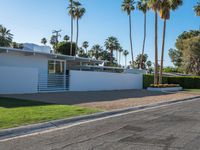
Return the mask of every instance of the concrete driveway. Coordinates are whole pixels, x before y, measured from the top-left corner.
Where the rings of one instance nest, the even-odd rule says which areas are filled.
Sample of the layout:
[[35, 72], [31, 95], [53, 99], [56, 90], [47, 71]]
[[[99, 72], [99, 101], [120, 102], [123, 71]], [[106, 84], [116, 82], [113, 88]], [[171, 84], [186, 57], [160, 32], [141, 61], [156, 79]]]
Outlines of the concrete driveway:
[[87, 123], [56, 131], [20, 138], [15, 139], [4, 142], [0, 142], [0, 149], [3, 150], [200, 150], [200, 99], [196, 99], [195, 101], [189, 101], [182, 103], [152, 109], [139, 112], [130, 113], [125, 115]]

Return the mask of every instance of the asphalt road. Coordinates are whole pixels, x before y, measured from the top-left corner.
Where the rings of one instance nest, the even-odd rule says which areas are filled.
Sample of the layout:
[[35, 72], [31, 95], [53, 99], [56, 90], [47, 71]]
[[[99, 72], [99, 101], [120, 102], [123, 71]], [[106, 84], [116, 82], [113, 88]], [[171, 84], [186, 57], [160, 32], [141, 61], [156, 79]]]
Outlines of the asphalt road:
[[200, 150], [200, 99], [194, 101], [186, 102], [144, 111], [137, 112], [125, 115], [107, 119], [83, 124], [72, 127], [65, 129], [60, 130], [16, 139], [2, 142], [0, 142], [0, 150], [177, 150], [181, 149], [186, 150]]

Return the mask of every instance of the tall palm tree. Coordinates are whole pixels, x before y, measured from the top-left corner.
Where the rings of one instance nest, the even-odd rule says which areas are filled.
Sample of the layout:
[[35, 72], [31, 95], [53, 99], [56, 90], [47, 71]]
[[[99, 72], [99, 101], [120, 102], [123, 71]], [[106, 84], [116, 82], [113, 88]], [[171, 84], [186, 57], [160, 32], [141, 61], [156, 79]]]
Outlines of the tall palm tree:
[[135, 8], [134, 4], [135, 4], [134, 0], [125, 0], [122, 2], [122, 6], [121, 6], [123, 11], [127, 12], [127, 13], [129, 17], [129, 35], [130, 39], [131, 53], [132, 63], [134, 61], [133, 52], [132, 36], [132, 25], [131, 16], [131, 12], [135, 10]]
[[119, 45], [118, 39], [116, 37], [110, 36], [112, 37], [108, 37], [106, 40], [104, 46], [105, 44], [106, 49], [110, 51], [110, 65], [114, 64], [113, 63], [113, 51], [117, 49]]
[[174, 10], [178, 9], [178, 7], [182, 5], [183, 1], [181, 0], [164, 0], [166, 1], [162, 1], [160, 9], [160, 17], [164, 20], [163, 31], [162, 45], [161, 58], [160, 74], [159, 77], [159, 84], [162, 84], [163, 72], [163, 65], [164, 57], [165, 43], [166, 27], [167, 20], [171, 19], [170, 18], [170, 12], [171, 10], [176, 11]]
[[119, 54], [119, 64], [121, 64], [121, 55], [123, 51], [123, 48], [120, 46], [119, 50], [118, 48]]
[[125, 68], [127, 65], [127, 57], [129, 54], [128, 50], [125, 50], [123, 53], [123, 54], [125, 57]]
[[46, 38], [42, 38], [41, 41], [42, 44], [46, 45], [47, 41], [47, 39]]
[[143, 63], [144, 49], [145, 51], [146, 36], [146, 27], [147, 29], [146, 20], [147, 12], [149, 9], [148, 4], [148, 0], [140, 0], [139, 2], [138, 0], [137, 6], [138, 10], [142, 11], [144, 15], [144, 35], [143, 44], [142, 51], [141, 55], [142, 53], [140, 63], [140, 68], [143, 68], [142, 63], [143, 65], [142, 61]]
[[87, 49], [89, 46], [89, 42], [88, 41], [84, 41], [82, 45], [83, 49], [84, 47], [86, 51], [86, 55], [88, 53], [87, 50]]
[[160, 8], [160, 6], [161, 0], [149, 0], [148, 3], [149, 8], [150, 8], [154, 11], [155, 15], [155, 42], [154, 40], [155, 44], [154, 42], [155, 46], [155, 61], [154, 65], [155, 63], [154, 72], [154, 84], [158, 84], [158, 11]]
[[77, 31], [76, 34], [77, 32], [76, 39], [76, 52], [78, 50], [78, 46], [79, 32], [79, 19], [81, 19], [84, 15], [86, 11], [85, 8], [81, 7], [81, 3], [77, 1], [78, 2], [74, 2], [75, 8], [74, 13], [76, 20]]
[[8, 30], [4, 27], [1, 25], [0, 26], [0, 46], [4, 47], [8, 47], [12, 44], [13, 34], [10, 33], [10, 30]]
[[69, 14], [71, 17], [71, 38], [70, 51], [70, 55], [72, 55], [73, 45], [73, 22], [75, 17], [74, 14], [74, 9], [75, 9], [74, 5], [74, 1], [73, 0], [69, 0], [69, 7], [68, 5]]
[[200, 3], [199, 1], [195, 7], [194, 5], [194, 10], [197, 16], [200, 16]]

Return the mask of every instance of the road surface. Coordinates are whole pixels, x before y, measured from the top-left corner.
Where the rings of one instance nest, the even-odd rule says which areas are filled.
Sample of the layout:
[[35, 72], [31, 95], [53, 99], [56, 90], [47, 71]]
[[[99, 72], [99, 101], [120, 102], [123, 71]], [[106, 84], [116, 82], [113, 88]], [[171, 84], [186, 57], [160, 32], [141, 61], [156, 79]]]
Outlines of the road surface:
[[132, 113], [121, 116], [111, 118], [88, 123], [83, 124], [68, 128], [41, 134], [0, 142], [0, 150], [181, 150], [200, 150], [200, 99], [197, 100], [186, 102], [148, 110], [137, 112]]

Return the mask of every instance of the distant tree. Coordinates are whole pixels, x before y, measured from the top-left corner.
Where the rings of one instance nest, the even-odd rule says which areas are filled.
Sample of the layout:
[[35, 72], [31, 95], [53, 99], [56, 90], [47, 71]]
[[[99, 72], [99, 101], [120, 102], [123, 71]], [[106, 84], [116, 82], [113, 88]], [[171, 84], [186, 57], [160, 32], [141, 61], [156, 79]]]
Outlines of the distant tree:
[[125, 57], [125, 68], [127, 65], [127, 57], [129, 54], [128, 50], [125, 50], [123, 53], [123, 54]]
[[47, 41], [47, 39], [46, 38], [42, 38], [41, 41], [42, 44], [46, 45]]
[[76, 51], [78, 49], [78, 45], [79, 33], [79, 21], [84, 15], [86, 11], [85, 8], [81, 7], [81, 3], [77, 1], [75, 1], [74, 4], [75, 8], [74, 9], [74, 15], [76, 19], [77, 32], [75, 33], [77, 33], [76, 40], [76, 44], [77, 46]]
[[15, 42], [12, 42], [11, 46], [12, 44], [12, 48], [19, 49], [23, 49], [23, 44]]
[[78, 56], [81, 57], [87, 58], [88, 56], [85, 52], [83, 48], [79, 48], [78, 52]]
[[200, 36], [200, 31], [191, 31], [187, 32], [184, 32], [180, 35], [179, 35], [175, 45], [176, 45], [176, 50], [172, 49], [169, 51], [170, 57], [173, 63], [177, 66], [178, 66], [178, 69], [183, 71], [185, 73], [196, 75], [200, 75]]
[[7, 47], [11, 46], [13, 37], [13, 34], [10, 33], [10, 30], [6, 29], [4, 26], [0, 25], [0, 46], [3, 47]]
[[103, 50], [103, 48], [99, 45], [97, 44], [93, 46], [92, 47], [90, 51], [91, 56], [96, 58], [94, 59], [97, 59], [97, 61], [100, 57]]
[[113, 51], [118, 49], [120, 45], [119, 46], [119, 42], [117, 38], [112, 36], [110, 38], [109, 36], [106, 40], [104, 46], [105, 44], [106, 49], [110, 51], [110, 63], [112, 66], [113, 63], [114, 58], [113, 60], [114, 57], [113, 56]]
[[175, 49], [169, 49], [169, 53], [168, 53], [171, 60], [174, 66], [179, 67], [181, 67], [182, 63], [182, 54], [179, 50]]
[[132, 63], [134, 61], [133, 52], [132, 37], [132, 26], [131, 15], [131, 11], [132, 13], [135, 9], [134, 3], [135, 4], [134, 0], [123, 0], [121, 7], [123, 11], [127, 12], [129, 19], [129, 33], [130, 43], [131, 49], [131, 53]]
[[70, 38], [68, 35], [65, 35], [63, 39], [64, 41], [68, 42]]
[[145, 48], [146, 38], [146, 30], [147, 26], [146, 21], [147, 12], [149, 9], [148, 4], [148, 0], [142, 0], [138, 1], [137, 5], [138, 11], [139, 9], [142, 13], [143, 11], [144, 17], [144, 37], [143, 41], [142, 54], [141, 52], [142, 56], [140, 62], [140, 67], [142, 68], [143, 57]]
[[152, 66], [152, 62], [151, 61], [147, 61], [146, 64], [148, 69]]
[[123, 49], [120, 45], [118, 52], [119, 50], [119, 64], [121, 64], [121, 56], [123, 52]]
[[89, 46], [89, 42], [88, 41], [84, 41], [82, 45], [83, 48], [85, 48], [86, 54], [88, 53], [87, 50]]
[[200, 3], [199, 1], [195, 7], [194, 5], [194, 10], [197, 16], [200, 16]]
[[[100, 59], [105, 61], [110, 62], [110, 53], [108, 51], [104, 50], [100, 53]], [[108, 65], [109, 65], [109, 64], [108, 63]]]
[[[71, 44], [72, 43], [68, 42], [62, 41], [64, 42], [59, 42], [55, 48], [56, 52], [64, 55], [71, 55], [70, 50]], [[73, 43], [72, 56], [75, 56], [76, 54], [76, 45], [77, 44]]]
[[[142, 69], [146, 69], [146, 64], [148, 57], [148, 55], [147, 54], [141, 55], [143, 54], [139, 54], [136, 58], [135, 62], [134, 65], [135, 63], [134, 67], [138, 68], [137, 69], [141, 68]], [[142, 66], [143, 67], [140, 67], [141, 63], [141, 57], [143, 57]]]

